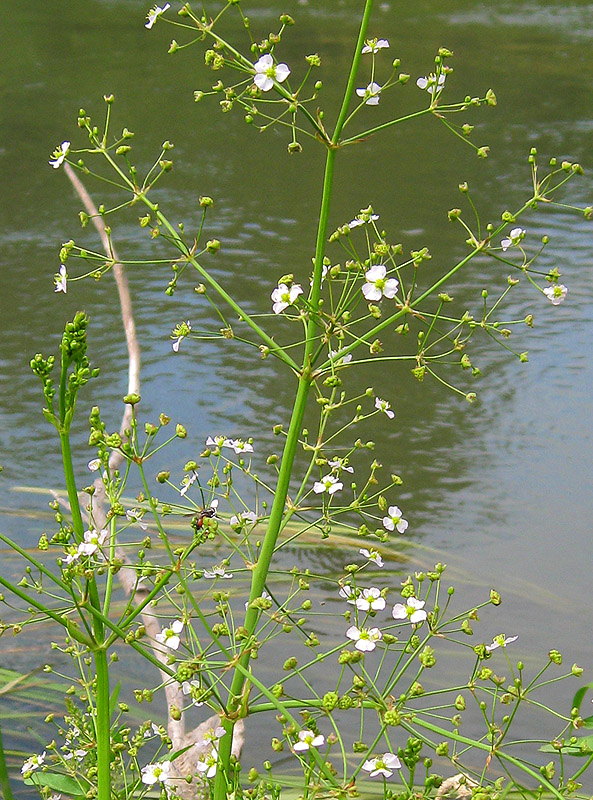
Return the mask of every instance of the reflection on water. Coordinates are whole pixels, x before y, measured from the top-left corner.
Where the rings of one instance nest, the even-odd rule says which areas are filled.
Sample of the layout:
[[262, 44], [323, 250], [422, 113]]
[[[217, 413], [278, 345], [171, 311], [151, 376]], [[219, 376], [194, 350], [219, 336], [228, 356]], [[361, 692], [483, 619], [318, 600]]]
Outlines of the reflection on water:
[[[303, 284], [309, 276], [320, 190], [321, 147], [307, 141], [302, 156], [287, 158], [285, 137], [273, 131], [259, 136], [236, 115], [221, 116], [207, 99], [196, 105], [191, 92], [210, 81], [195, 50], [166, 56], [170, 31], [159, 25], [149, 34], [142, 25], [146, 3], [92, 0], [82, 15], [75, 0], [33, 1], [4, 8], [0, 47], [12, 55], [0, 65], [1, 118], [0, 151], [1, 259], [5, 278], [0, 300], [3, 328], [0, 346], [0, 418], [2, 422], [3, 506], [46, 509], [45, 500], [10, 491], [15, 484], [59, 484], [59, 466], [51, 430], [40, 415], [40, 389], [25, 365], [36, 351], [57, 345], [63, 321], [81, 306], [91, 314], [91, 353], [103, 376], [81, 399], [75, 451], [81, 475], [87, 460], [85, 418], [92, 403], [98, 403], [115, 428], [126, 388], [125, 352], [111, 282], [71, 284], [66, 298], [51, 292], [59, 243], [73, 236], [95, 245], [92, 232], [77, 230], [78, 205], [63, 175], [46, 166], [50, 151], [66, 137], [76, 142], [76, 113], [80, 106], [101, 116], [104, 93], [114, 92], [116, 126], [134, 130], [138, 166], [144, 168], [165, 138], [175, 142], [176, 168], [156, 194], [170, 218], [196, 226], [201, 193], [216, 199], [206, 234], [221, 239], [222, 249], [209, 263], [218, 278], [249, 311], [269, 312], [269, 294], [281, 274], [293, 272]], [[521, 634], [521, 655], [560, 648], [568, 660], [590, 665], [593, 651], [587, 632], [590, 590], [591, 428], [593, 256], [592, 224], [572, 214], [539, 208], [524, 223], [532, 243], [551, 235], [540, 267], [559, 267], [570, 290], [566, 304], [554, 309], [526, 286], [519, 286], [507, 308], [509, 320], [535, 313], [535, 328], [516, 331], [515, 350], [530, 350], [530, 363], [521, 364], [476, 338], [471, 358], [483, 371], [476, 407], [431, 382], [416, 383], [406, 363], [376, 372], [365, 365], [346, 378], [354, 386], [374, 385], [398, 413], [371, 455], [405, 479], [398, 500], [411, 524], [407, 536], [437, 551], [416, 556], [422, 567], [437, 559], [453, 562], [452, 578], [461, 579], [460, 602], [476, 603], [475, 593], [494, 583], [509, 600], [489, 615], [488, 636], [504, 631]], [[370, 34], [388, 38], [406, 73], [426, 75], [439, 44], [456, 51], [447, 88], [455, 98], [495, 88], [499, 106], [469, 115], [478, 144], [489, 143], [492, 156], [484, 163], [428, 119], [374, 138], [342, 154], [330, 224], [335, 227], [372, 201], [391, 240], [402, 241], [405, 251], [428, 245], [434, 257], [425, 276], [454, 263], [466, 250], [460, 231], [447, 221], [446, 210], [461, 204], [457, 184], [466, 179], [485, 222], [523, 203], [530, 183], [525, 154], [536, 145], [544, 163], [551, 154], [580, 161], [588, 172], [565, 199], [582, 205], [591, 203], [591, 3], [456, 3], [454, 9], [434, 12], [434, 4], [421, 0], [413, 4], [379, 3]], [[184, 342], [181, 354], [172, 354], [169, 333], [182, 318], [198, 328], [209, 318], [187, 279], [173, 299], [163, 294], [170, 275], [157, 264], [130, 274], [143, 354], [143, 414], [152, 420], [162, 409], [187, 425], [191, 435], [176, 452], [179, 466], [199, 451], [207, 434], [256, 435], [256, 458], [278, 448], [271, 426], [284, 421], [294, 385], [271, 364], [239, 346]], [[357, 1], [278, 4], [259, 0], [251, 17], [264, 33], [282, 10], [294, 15], [299, 23], [283, 41], [283, 59], [296, 65], [305, 51], [322, 53], [323, 103], [329, 118], [336, 107], [334, 91], [344, 83], [356, 22]], [[507, 277], [485, 260], [460, 276], [452, 292], [459, 306], [479, 314], [484, 284], [503, 285]], [[129, 215], [113, 220], [114, 241], [123, 257], [158, 258], [161, 252]], [[35, 518], [4, 516], [2, 529], [32, 547], [48, 523]], [[329, 576], [353, 557], [330, 545], [297, 557], [319, 563]], [[418, 108], [418, 91], [412, 82], [393, 99], [401, 110]], [[97, 201], [116, 202], [112, 188], [89, 184]], [[360, 427], [361, 438], [378, 438], [370, 426]], [[23, 654], [5, 657], [16, 667]]]

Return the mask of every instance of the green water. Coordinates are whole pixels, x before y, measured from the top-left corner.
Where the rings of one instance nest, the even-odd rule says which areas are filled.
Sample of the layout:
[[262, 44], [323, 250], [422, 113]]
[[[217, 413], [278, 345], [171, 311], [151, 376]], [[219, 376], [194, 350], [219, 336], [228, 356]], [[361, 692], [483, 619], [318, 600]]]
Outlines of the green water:
[[[156, 195], [170, 219], [196, 223], [198, 196], [208, 194], [216, 200], [207, 231], [223, 243], [214, 268], [218, 279], [251, 311], [269, 311], [269, 294], [280, 275], [291, 271], [304, 283], [309, 272], [320, 193], [322, 148], [307, 140], [303, 154], [288, 158], [285, 137], [274, 131], [259, 135], [236, 114], [221, 116], [214, 101], [193, 102], [193, 91], [212, 82], [195, 49], [167, 56], [171, 30], [161, 23], [146, 32], [143, 23], [148, 3], [111, 1], [31, 0], [4, 5], [0, 27], [0, 256], [3, 280], [0, 304], [3, 332], [0, 342], [1, 506], [28, 513], [3, 515], [2, 530], [30, 547], [50, 525], [45, 498], [13, 491], [17, 485], [58, 485], [59, 467], [52, 431], [42, 418], [39, 387], [26, 366], [31, 355], [56, 345], [63, 321], [81, 306], [91, 315], [91, 351], [103, 378], [81, 401], [76, 456], [81, 475], [88, 460], [84, 424], [91, 402], [98, 402], [115, 429], [126, 384], [125, 351], [111, 282], [71, 284], [67, 297], [52, 292], [60, 242], [73, 237], [96, 245], [91, 232], [80, 233], [76, 219], [80, 206], [62, 173], [47, 166], [50, 152], [64, 138], [83, 145], [75, 124], [78, 108], [102, 116], [104, 93], [115, 94], [114, 124], [135, 131], [134, 150], [139, 168], [148, 164], [165, 138], [175, 142], [175, 168]], [[435, 557], [452, 563], [452, 580], [461, 579], [461, 602], [473, 603], [493, 584], [508, 600], [484, 621], [484, 639], [503, 631], [520, 634], [521, 652], [531, 655], [554, 646], [591, 671], [591, 530], [593, 269], [593, 225], [567, 212], [536, 213], [523, 223], [533, 237], [551, 236], [541, 269], [558, 266], [570, 291], [566, 303], [556, 309], [521, 287], [509, 307], [510, 319], [535, 313], [535, 328], [517, 333], [516, 350], [530, 350], [530, 363], [522, 365], [477, 339], [471, 355], [484, 377], [473, 387], [481, 400], [475, 407], [431, 382], [416, 383], [406, 366], [375, 372], [361, 368], [351, 379], [389, 399], [398, 416], [377, 442], [376, 457], [406, 481], [397, 500], [411, 524], [406, 536], [436, 552], [414, 556], [425, 567]], [[472, 113], [476, 143], [490, 145], [491, 157], [484, 162], [428, 118], [373, 138], [340, 155], [330, 225], [341, 224], [371, 202], [392, 239], [408, 250], [428, 245], [433, 255], [432, 270], [453, 264], [466, 251], [462, 235], [447, 220], [447, 209], [460, 205], [459, 182], [467, 179], [484, 220], [497, 220], [504, 209], [519, 207], [528, 193], [527, 152], [534, 145], [542, 155], [580, 160], [587, 174], [570, 188], [570, 203], [592, 204], [593, 68], [593, 7], [587, 2], [420, 2], [377, 4], [370, 33], [390, 40], [390, 52], [414, 78], [429, 72], [436, 49], [443, 44], [456, 52], [447, 88], [453, 99], [494, 88], [499, 106]], [[233, 345], [191, 344], [174, 356], [168, 333], [183, 318], [198, 326], [206, 313], [187, 284], [172, 300], [163, 294], [169, 275], [155, 266], [130, 274], [143, 357], [142, 410], [148, 419], [164, 410], [191, 430], [177, 463], [194, 456], [208, 434], [256, 435], [256, 455], [277, 447], [271, 425], [285, 421], [293, 387], [272, 365]], [[251, 20], [260, 37], [274, 28], [280, 11], [291, 13], [299, 23], [282, 41], [282, 60], [297, 65], [304, 54], [318, 51], [323, 58], [321, 103], [331, 119], [348, 66], [360, 3], [312, 0], [308, 3], [251, 2]], [[503, 286], [507, 273], [493, 276], [489, 262], [461, 275], [451, 291], [460, 305], [478, 314], [483, 285]], [[113, 223], [114, 239], [122, 257], [150, 257], [154, 247], [130, 214]], [[25, 670], [48, 657], [29, 650], [6, 638], [2, 640], [2, 665]], [[353, 555], [327, 546], [292, 556], [304, 565], [309, 557], [331, 574]], [[393, 97], [399, 113], [417, 108], [423, 100], [413, 81]], [[110, 188], [88, 184], [97, 202], [116, 199]], [[28, 736], [21, 724], [18, 745]]]

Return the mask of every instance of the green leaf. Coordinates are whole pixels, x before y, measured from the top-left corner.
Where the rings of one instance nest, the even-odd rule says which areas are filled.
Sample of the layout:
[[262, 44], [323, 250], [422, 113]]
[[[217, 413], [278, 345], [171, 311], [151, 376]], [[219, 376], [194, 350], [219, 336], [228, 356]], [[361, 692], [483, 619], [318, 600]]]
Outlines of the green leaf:
[[540, 752], [561, 753], [564, 755], [571, 755], [577, 757], [589, 757], [593, 751], [593, 735], [589, 736], [583, 737], [579, 737], [577, 744], [568, 744], [560, 748], [556, 747], [551, 744], [544, 745], [539, 748]]
[[[57, 773], [44, 772], [35, 774], [24, 780], [25, 784], [39, 786], [47, 786], [52, 790], [56, 792], [71, 796], [80, 797], [85, 797], [86, 793], [85, 788], [80, 785], [78, 781], [67, 775]], [[91, 784], [88, 784], [89, 789]]]

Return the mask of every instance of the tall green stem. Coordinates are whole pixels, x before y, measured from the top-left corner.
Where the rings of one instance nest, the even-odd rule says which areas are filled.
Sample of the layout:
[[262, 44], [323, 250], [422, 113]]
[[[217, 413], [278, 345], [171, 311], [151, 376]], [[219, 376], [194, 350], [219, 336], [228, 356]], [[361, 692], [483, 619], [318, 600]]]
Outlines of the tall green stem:
[[108, 664], [106, 651], [101, 648], [94, 651], [94, 661], [96, 677], [96, 730], [97, 752], [97, 785], [98, 791], [97, 800], [110, 800], [111, 794], [111, 786], [110, 765], [111, 753], [110, 730], [110, 698]]
[[[311, 309], [307, 325], [302, 367], [299, 377], [297, 391], [293, 407], [268, 526], [258, 561], [253, 573], [250, 595], [250, 601], [260, 596], [263, 591], [286, 509], [286, 503], [295, 457], [312, 380], [312, 359], [318, 326], [317, 314], [319, 306], [323, 261], [326, 243], [337, 145], [355, 87], [356, 73], [372, 7], [373, 0], [366, 0], [358, 38], [342, 106], [332, 138], [332, 146], [327, 149], [320, 213], [316, 241], [313, 284], [309, 300]], [[226, 718], [223, 723], [226, 733], [219, 743], [219, 764], [214, 787], [214, 800], [226, 800], [234, 720]], [[237, 713], [245, 691], [250, 660], [250, 650], [246, 649], [238, 662], [240, 667], [235, 668], [230, 688], [229, 711], [231, 715]], [[254, 636], [259, 615], [258, 609], [248, 606], [245, 623], [250, 639]]]
[[[103, 623], [98, 617], [93, 615], [92, 626], [95, 641], [93, 649], [96, 683], [96, 729], [97, 751], [97, 800], [110, 800], [111, 794], [110, 761], [111, 757], [110, 728], [110, 699], [107, 655], [104, 646], [105, 631]], [[72, 409], [67, 408], [66, 389], [68, 378], [68, 363], [63, 356], [60, 386], [60, 420], [61, 424], [60, 437], [64, 475], [76, 538], [79, 542], [83, 540], [84, 527], [76, 485], [67, 420]], [[88, 593], [91, 606], [97, 611], [101, 612], [101, 604], [95, 577], [88, 580]], [[75, 400], [71, 398], [70, 403], [74, 404]]]

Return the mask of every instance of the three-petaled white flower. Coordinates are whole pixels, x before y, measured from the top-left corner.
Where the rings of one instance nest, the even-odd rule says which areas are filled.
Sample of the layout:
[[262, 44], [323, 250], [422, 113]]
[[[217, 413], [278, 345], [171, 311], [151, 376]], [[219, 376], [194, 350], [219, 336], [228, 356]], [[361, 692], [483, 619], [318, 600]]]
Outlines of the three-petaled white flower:
[[408, 529], [408, 521], [402, 518], [402, 510], [397, 506], [392, 506], [388, 508], [388, 516], [383, 517], [383, 524], [386, 530], [393, 531], [396, 529], [401, 535]]
[[360, 548], [359, 553], [369, 560], [376, 564], [379, 568], [383, 567], [384, 563], [383, 559], [377, 550], [370, 548], [372, 549]]
[[426, 89], [433, 97], [442, 90], [446, 79], [446, 73], [441, 73], [438, 77], [432, 73], [427, 76], [419, 77], [416, 82], [417, 86], [422, 89]]
[[568, 288], [562, 284], [554, 284], [554, 285], [544, 288], [543, 292], [553, 305], [557, 305], [563, 302], [565, 298], [568, 291]]
[[343, 483], [339, 481], [337, 477], [329, 474], [320, 478], [320, 481], [314, 482], [313, 491], [318, 494], [327, 492], [331, 495], [343, 488]]
[[370, 652], [374, 650], [376, 646], [376, 642], [382, 639], [382, 633], [377, 627], [367, 628], [359, 628], [356, 626], [351, 626], [346, 632], [346, 636], [355, 642], [356, 649], [363, 652]]
[[395, 417], [395, 413], [391, 409], [390, 403], [387, 401], [377, 397], [375, 400], [375, 408], [380, 411], [386, 414], [390, 420]]
[[301, 286], [297, 284], [294, 284], [289, 288], [286, 284], [282, 283], [271, 293], [271, 298], [273, 302], [273, 310], [276, 315], [280, 313], [290, 306], [294, 304], [298, 296], [304, 292]]
[[55, 169], [59, 168], [64, 161], [69, 150], [70, 146], [70, 141], [64, 141], [52, 152], [52, 159], [48, 163]]
[[101, 460], [100, 458], [96, 458], [90, 460], [87, 465], [89, 471], [97, 471], [101, 465]]
[[346, 459], [338, 457], [332, 460], [328, 460], [328, 465], [334, 470], [341, 471], [339, 470], [345, 471], [350, 473], [354, 473], [354, 468], [348, 465]]
[[226, 441], [228, 441], [224, 435], [219, 435], [214, 437], [208, 436], [205, 443], [207, 447], [211, 447], [220, 448], [224, 445]]
[[370, 773], [369, 777], [373, 777], [380, 775], [389, 778], [393, 773], [393, 771], [401, 769], [401, 763], [399, 759], [395, 754], [388, 752], [376, 757], [366, 760], [362, 766], [362, 769]]
[[387, 270], [385, 265], [378, 264], [371, 267], [365, 274], [365, 283], [362, 287], [363, 294], [368, 301], [379, 301], [384, 296], [390, 299], [395, 298], [399, 284], [398, 280], [394, 278], [386, 278]]
[[144, 513], [141, 509], [135, 508], [130, 510], [126, 510], [126, 518], [131, 522], [136, 524], [143, 530], [147, 530], [148, 527], [147, 524], [142, 521], [142, 517]]
[[28, 772], [31, 772], [39, 768], [45, 761], [46, 751], [42, 751], [44, 752], [39, 755], [34, 755], [32, 756], [24, 762], [21, 768], [21, 772], [23, 775]]
[[338, 351], [332, 351], [330, 348], [329, 355], [330, 359], [334, 362], [334, 367], [344, 366], [352, 360], [352, 354], [350, 353], [344, 356], [337, 358], [336, 357]]
[[325, 737], [320, 734], [316, 734], [310, 729], [300, 730], [298, 734], [298, 741], [293, 746], [293, 750], [300, 752], [308, 750], [312, 747], [318, 748], [324, 745]]
[[515, 641], [519, 638], [518, 635], [507, 637], [503, 634], [494, 637], [491, 645], [486, 645], [485, 650], [489, 653], [501, 647], [505, 647], [509, 644]]
[[182, 693], [185, 695], [190, 695], [194, 706], [199, 707], [203, 705], [203, 702], [196, 700], [193, 693], [200, 693], [201, 687], [199, 681], [195, 680], [189, 681], [182, 681]]
[[373, 222], [379, 219], [379, 215], [372, 213], [372, 207], [369, 207], [365, 209], [361, 209], [359, 213], [353, 220], [349, 222], [348, 227], [352, 229], [367, 223]]
[[231, 527], [235, 528], [242, 527], [246, 523], [250, 524], [254, 524], [258, 520], [257, 515], [253, 512], [248, 510], [240, 512], [236, 515], [231, 516], [229, 523]]
[[360, 594], [360, 590], [356, 588], [353, 588], [350, 584], [346, 584], [339, 589], [339, 596], [346, 599], [349, 604], [356, 605], [356, 599]]
[[392, 617], [397, 620], [406, 620], [414, 624], [419, 624], [427, 619], [427, 612], [423, 610], [425, 602], [412, 597], [406, 599], [405, 605], [400, 603], [394, 605], [392, 612]]
[[375, 587], [367, 588], [363, 589], [360, 595], [356, 599], [355, 604], [358, 609], [365, 612], [381, 610], [385, 608], [386, 602], [379, 589]]
[[59, 272], [54, 276], [55, 292], [60, 292], [67, 293], [67, 281], [68, 277], [65, 265], [61, 265]]
[[100, 532], [93, 529], [91, 529], [84, 532], [83, 537], [83, 542], [78, 547], [78, 554], [91, 555], [98, 551], [99, 547], [103, 545], [108, 535], [108, 530], [103, 528]]
[[511, 246], [515, 246], [519, 244], [526, 234], [526, 230], [519, 227], [516, 227], [511, 230], [508, 236], [501, 240], [501, 247], [504, 252]]
[[252, 453], [254, 452], [252, 444], [241, 439], [225, 439], [223, 446], [233, 449], [236, 454], [247, 453]]
[[266, 92], [272, 89], [274, 85], [274, 81], [281, 83], [290, 75], [291, 71], [287, 65], [283, 63], [275, 64], [273, 58], [270, 54], [263, 54], [260, 58], [254, 65], [255, 74], [254, 78], [254, 82], [261, 91]]
[[210, 570], [204, 569], [203, 575], [205, 578], [214, 579], [218, 578], [227, 579], [231, 579], [234, 575], [231, 573], [227, 573], [225, 566], [215, 566]]
[[216, 745], [218, 740], [224, 736], [225, 732], [224, 728], [222, 726], [218, 726], [215, 728], [210, 728], [206, 731], [202, 740], [195, 743], [195, 746], [201, 749], [204, 745], [211, 746]]
[[156, 764], [149, 764], [142, 768], [141, 773], [141, 782], [147, 785], [153, 785], [157, 783], [165, 784], [169, 778], [169, 773], [171, 766], [171, 761], [167, 760]]
[[172, 348], [174, 352], [178, 352], [180, 347], [181, 341], [191, 332], [192, 328], [191, 324], [189, 320], [185, 321], [176, 326], [171, 337], [175, 339], [172, 344]]
[[180, 496], [183, 497], [187, 493], [190, 488], [197, 480], [198, 476], [195, 471], [191, 476], [184, 476], [182, 482], [182, 486], [180, 489]]
[[208, 753], [200, 755], [197, 761], [196, 766], [198, 772], [204, 774], [206, 778], [212, 778], [216, 775], [218, 758], [218, 753], [216, 748], [212, 748], [212, 750]]
[[174, 620], [170, 627], [164, 627], [155, 637], [158, 642], [171, 649], [176, 650], [179, 648], [180, 642], [180, 634], [183, 630], [184, 624], [182, 620]]
[[366, 40], [361, 52], [362, 54], [371, 53], [376, 54], [380, 49], [389, 48], [389, 44], [388, 40], [384, 39], [375, 39]]
[[380, 98], [380, 93], [382, 89], [380, 85], [373, 81], [365, 88], [357, 88], [356, 93], [358, 96], [364, 98], [364, 103], [368, 105], [378, 105]]
[[163, 7], [155, 6], [148, 12], [147, 17], [148, 22], [144, 25], [147, 29], [151, 29], [155, 23], [158, 18], [170, 8], [170, 4], [166, 3]]

